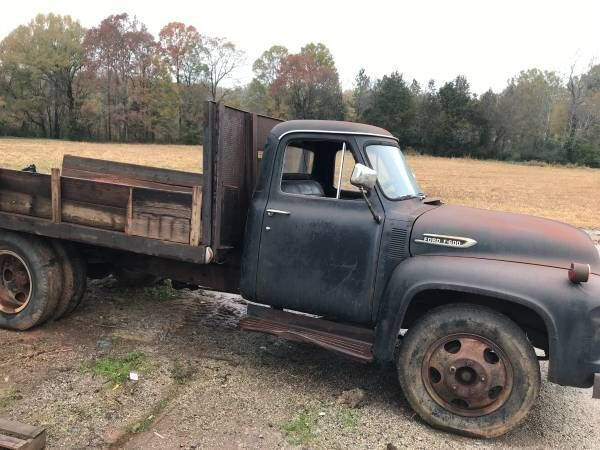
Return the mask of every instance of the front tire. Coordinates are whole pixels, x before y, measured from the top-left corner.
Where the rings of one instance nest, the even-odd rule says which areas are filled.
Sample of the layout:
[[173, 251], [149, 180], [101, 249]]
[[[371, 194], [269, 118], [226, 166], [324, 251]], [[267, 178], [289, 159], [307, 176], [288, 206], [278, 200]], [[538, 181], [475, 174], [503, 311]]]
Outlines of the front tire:
[[535, 404], [540, 390], [540, 369], [533, 347], [522, 330], [509, 318], [491, 309], [475, 305], [459, 304], [436, 308], [424, 316], [411, 327], [403, 339], [397, 359], [398, 377], [406, 398], [414, 410], [427, 422], [435, 427], [470, 436], [484, 438], [497, 437], [510, 431], [522, 422]]

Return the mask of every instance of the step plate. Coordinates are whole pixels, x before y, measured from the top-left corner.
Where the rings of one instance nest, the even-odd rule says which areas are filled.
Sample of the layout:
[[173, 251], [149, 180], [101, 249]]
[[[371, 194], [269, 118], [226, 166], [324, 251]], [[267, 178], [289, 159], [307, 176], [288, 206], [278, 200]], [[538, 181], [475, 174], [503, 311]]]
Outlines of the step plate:
[[350, 358], [363, 362], [372, 362], [374, 358], [372, 347], [374, 333], [370, 330], [365, 328], [346, 325], [293, 313], [279, 311], [254, 305], [250, 305], [248, 309], [248, 316], [240, 321], [240, 326], [242, 330], [271, 334], [285, 339], [300, 342], [307, 342], [338, 353]]

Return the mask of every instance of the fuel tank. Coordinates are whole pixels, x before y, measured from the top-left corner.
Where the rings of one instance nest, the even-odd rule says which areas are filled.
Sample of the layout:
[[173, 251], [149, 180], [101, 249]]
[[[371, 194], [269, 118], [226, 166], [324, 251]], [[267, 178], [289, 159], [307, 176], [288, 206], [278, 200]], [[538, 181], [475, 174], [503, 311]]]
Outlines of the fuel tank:
[[572, 263], [589, 264], [592, 273], [600, 274], [600, 254], [589, 236], [582, 230], [560, 222], [527, 215], [487, 210], [451, 205], [442, 205], [423, 214], [416, 220], [411, 235], [410, 251], [412, 255], [440, 255], [489, 259], [535, 264], [568, 269]]

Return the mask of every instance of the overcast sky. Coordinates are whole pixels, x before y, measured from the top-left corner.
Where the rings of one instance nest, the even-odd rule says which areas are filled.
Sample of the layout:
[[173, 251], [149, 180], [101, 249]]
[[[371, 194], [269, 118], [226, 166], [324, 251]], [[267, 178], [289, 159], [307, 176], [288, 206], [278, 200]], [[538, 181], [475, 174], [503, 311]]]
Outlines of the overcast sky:
[[352, 87], [354, 77], [361, 66], [372, 76], [379, 77], [396, 69], [409, 80], [415, 78], [422, 84], [433, 78], [438, 84], [452, 79], [458, 74], [466, 75], [474, 91], [480, 94], [488, 89], [501, 90], [508, 79], [523, 69], [535, 67], [566, 72], [575, 60], [583, 70], [592, 58], [600, 56], [600, 1], [565, 0], [561, 1], [513, 0], [491, 1], [487, 0], [393, 1], [364, 0], [360, 1], [304, 0], [255, 1], [199, 0], [190, 1], [114, 0], [77, 1], [63, 0], [20, 0], [1, 5], [0, 36], [3, 37], [20, 24], [26, 23], [38, 13], [53, 12], [77, 18], [86, 27], [94, 26], [108, 15], [124, 12], [137, 16], [156, 36], [162, 26], [171, 21], [179, 21], [196, 26], [201, 33], [227, 37], [247, 53], [247, 64], [237, 75], [239, 82], [248, 82], [252, 77], [251, 64], [266, 49], [274, 44], [282, 44], [295, 53], [306, 42], [323, 42], [333, 52], [344, 89]]

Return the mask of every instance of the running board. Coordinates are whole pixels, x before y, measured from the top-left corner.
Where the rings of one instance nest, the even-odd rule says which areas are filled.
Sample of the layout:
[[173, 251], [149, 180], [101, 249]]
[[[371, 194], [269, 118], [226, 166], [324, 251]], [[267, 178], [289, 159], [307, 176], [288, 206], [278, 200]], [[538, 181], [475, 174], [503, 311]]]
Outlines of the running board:
[[286, 312], [267, 307], [249, 304], [247, 316], [240, 321], [240, 329], [247, 331], [260, 332], [277, 336], [289, 340], [299, 342], [308, 342], [362, 362], [371, 362], [375, 359], [372, 350], [374, 339], [374, 331], [367, 328], [344, 324], [295, 313]]

